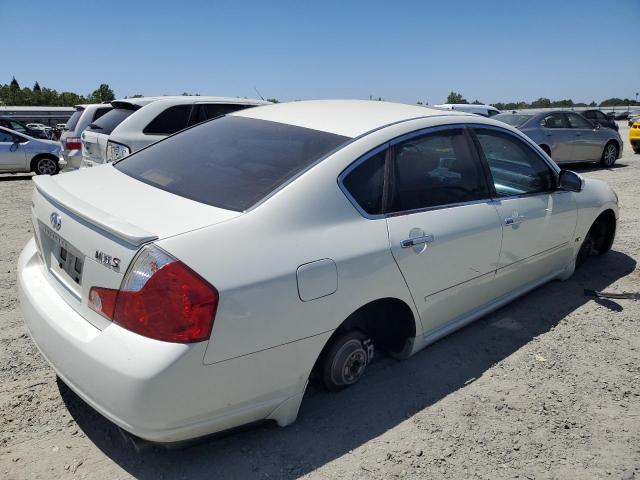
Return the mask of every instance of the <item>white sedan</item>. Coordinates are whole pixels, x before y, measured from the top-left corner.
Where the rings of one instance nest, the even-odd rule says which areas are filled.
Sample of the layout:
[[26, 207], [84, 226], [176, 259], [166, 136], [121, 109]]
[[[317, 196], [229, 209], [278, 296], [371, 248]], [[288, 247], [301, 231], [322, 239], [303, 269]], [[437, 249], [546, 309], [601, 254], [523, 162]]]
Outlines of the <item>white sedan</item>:
[[310, 376], [334, 391], [359, 381], [377, 351], [404, 359], [440, 338], [550, 280], [568, 278], [587, 255], [607, 253], [613, 242], [618, 214], [617, 195], [604, 183], [561, 170], [539, 147], [515, 128], [474, 115], [392, 103], [360, 101], [304, 101], [239, 111], [183, 131], [115, 163], [54, 177], [36, 177], [32, 212], [35, 235], [19, 258], [19, 287], [22, 312], [32, 338], [62, 380], [95, 409], [128, 432], [156, 442], [180, 441], [268, 418], [283, 426], [295, 421]]

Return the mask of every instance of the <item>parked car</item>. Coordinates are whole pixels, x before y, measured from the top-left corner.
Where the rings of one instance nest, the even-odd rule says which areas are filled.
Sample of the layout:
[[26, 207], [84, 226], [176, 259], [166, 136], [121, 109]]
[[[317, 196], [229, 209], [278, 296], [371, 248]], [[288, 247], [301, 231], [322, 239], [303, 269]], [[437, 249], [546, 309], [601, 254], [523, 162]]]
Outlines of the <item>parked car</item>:
[[616, 120], [627, 120], [630, 115], [640, 114], [640, 111], [636, 110], [625, 110], [627, 111], [618, 112], [615, 117]]
[[110, 162], [121, 159], [129, 154], [192, 125], [229, 113], [254, 106], [265, 105], [271, 103], [259, 100], [235, 98], [196, 96], [181, 96], [164, 98], [148, 104], [138, 110], [113, 129], [107, 140], [105, 156], [101, 163]]
[[57, 142], [35, 138], [0, 126], [0, 172], [10, 172], [14, 173], [19, 172], [34, 172], [39, 175], [45, 174], [52, 175], [58, 173], [58, 157], [60, 150], [60, 144]]
[[81, 167], [90, 167], [97, 163], [103, 163], [106, 156], [107, 141], [109, 136], [114, 129], [127, 118], [140, 108], [164, 97], [142, 97], [111, 101], [111, 110], [93, 122], [81, 133], [82, 151], [82, 156]]
[[63, 147], [61, 152], [60, 165], [63, 170], [73, 170], [79, 168], [82, 160], [82, 149], [81, 134], [88, 126], [110, 111], [113, 107], [109, 103], [101, 104], [75, 105], [76, 110], [69, 119], [66, 124], [60, 138]]
[[46, 139], [47, 137], [45, 132], [41, 130], [36, 130], [32, 129], [22, 122], [11, 117], [5, 116], [0, 116], [0, 127], [8, 128], [17, 132], [21, 134], [27, 135], [35, 138], [39, 138]]
[[637, 112], [630, 112], [630, 113], [628, 117], [628, 126], [631, 127], [636, 121], [640, 120], [640, 111], [635, 111]]
[[407, 358], [442, 337], [552, 279], [566, 279], [589, 254], [607, 252], [613, 242], [618, 214], [617, 197], [606, 183], [561, 170], [530, 138], [504, 123], [474, 115], [392, 103], [342, 100], [293, 102], [246, 109], [192, 127], [116, 162], [55, 177], [36, 177], [33, 198], [34, 235], [21, 254], [18, 267], [18, 288], [22, 312], [32, 338], [64, 383], [104, 416], [138, 437], [159, 442], [180, 441], [267, 418], [285, 426], [295, 420], [310, 376], [330, 390], [340, 390], [361, 380], [376, 351]]
[[481, 115], [487, 117], [491, 117], [501, 113], [498, 109], [494, 107], [489, 105], [467, 104], [442, 104], [440, 105], [434, 105], [434, 107], [449, 110], [453, 110]]
[[580, 115], [570, 111], [554, 111], [532, 112], [522, 111], [513, 113], [505, 113], [495, 116], [494, 118], [517, 128], [528, 136], [542, 148], [556, 163], [589, 161], [598, 162], [604, 167], [611, 167], [622, 154], [623, 144], [621, 137], [614, 129], [603, 128]]
[[640, 153], [640, 119], [636, 120], [629, 130], [629, 139], [633, 150], [635, 154]]
[[617, 132], [619, 128], [614, 118], [612, 118], [601, 111], [596, 109], [592, 109], [579, 112], [581, 115], [595, 123], [597, 122], [600, 126], [615, 129]]

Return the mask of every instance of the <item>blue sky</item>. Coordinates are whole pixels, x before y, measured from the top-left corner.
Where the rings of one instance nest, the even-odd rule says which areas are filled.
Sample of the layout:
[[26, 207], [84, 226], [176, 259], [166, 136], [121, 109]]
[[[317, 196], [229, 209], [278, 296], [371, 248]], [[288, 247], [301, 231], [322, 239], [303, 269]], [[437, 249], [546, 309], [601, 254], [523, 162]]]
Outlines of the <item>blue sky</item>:
[[8, 83], [13, 74], [23, 86], [35, 83], [62, 91], [91, 92], [100, 83], [109, 83], [119, 98], [137, 93], [153, 95], [189, 93], [255, 97], [256, 86], [264, 97], [285, 100], [316, 98], [367, 98], [371, 95], [394, 101], [442, 103], [450, 90], [460, 91], [468, 100], [497, 101], [570, 98], [588, 102], [615, 96], [632, 98], [640, 89], [640, 0], [595, 1], [591, 0], [375, 1], [188, 1], [40, 1], [20, 2], [0, 0], [0, 15], [5, 51], [0, 70], [0, 83]]

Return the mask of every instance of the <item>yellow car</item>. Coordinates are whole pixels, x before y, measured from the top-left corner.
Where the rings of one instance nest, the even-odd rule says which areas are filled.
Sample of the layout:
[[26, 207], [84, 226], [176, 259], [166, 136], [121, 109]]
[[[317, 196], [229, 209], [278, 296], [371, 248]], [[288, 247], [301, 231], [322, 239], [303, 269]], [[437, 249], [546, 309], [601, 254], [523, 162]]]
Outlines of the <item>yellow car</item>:
[[640, 121], [635, 121], [630, 128], [629, 133], [629, 139], [633, 149], [634, 153], [640, 153]]

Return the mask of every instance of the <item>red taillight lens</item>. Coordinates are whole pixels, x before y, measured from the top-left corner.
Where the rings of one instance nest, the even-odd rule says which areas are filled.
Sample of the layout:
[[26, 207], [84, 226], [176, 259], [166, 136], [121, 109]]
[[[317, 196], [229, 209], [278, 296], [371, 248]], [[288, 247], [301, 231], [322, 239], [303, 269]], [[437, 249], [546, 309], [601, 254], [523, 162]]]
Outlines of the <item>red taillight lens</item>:
[[185, 265], [169, 256], [157, 248], [152, 246], [146, 248], [139, 254], [119, 291], [95, 287], [90, 290], [89, 307], [123, 327], [141, 335], [159, 340], [170, 342], [186, 343], [202, 341], [209, 338], [213, 324], [219, 297], [216, 289]]
[[82, 148], [81, 139], [76, 137], [70, 137], [65, 140], [65, 149], [70, 150], [79, 150]]

